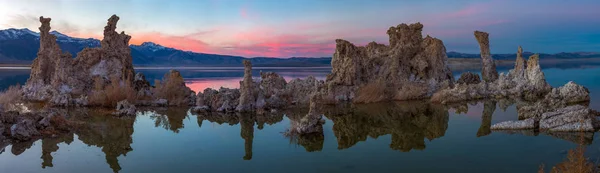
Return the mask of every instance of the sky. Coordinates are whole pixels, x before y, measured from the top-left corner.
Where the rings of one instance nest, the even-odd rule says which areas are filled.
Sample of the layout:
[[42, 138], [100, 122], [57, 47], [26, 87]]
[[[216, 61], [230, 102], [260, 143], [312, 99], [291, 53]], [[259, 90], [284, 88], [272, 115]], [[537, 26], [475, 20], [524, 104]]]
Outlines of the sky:
[[490, 32], [490, 44], [492, 53], [515, 53], [520, 44], [525, 51], [543, 53], [574, 52], [582, 51], [591, 52], [600, 52], [600, 0], [579, 0], [575, 1], [555, 0], [101, 0], [0, 0], [0, 29], [15, 28], [28, 28], [34, 31], [39, 31], [39, 16], [52, 17], [51, 29], [75, 37], [101, 39], [104, 26], [111, 15], [116, 14], [121, 18], [117, 26], [117, 31], [123, 31], [132, 36], [130, 44], [139, 44], [149, 41], [169, 47], [196, 52], [257, 57], [329, 57], [333, 55], [335, 48], [335, 39], [344, 39], [362, 46], [372, 41], [388, 44], [387, 28], [403, 23], [413, 23], [420, 22], [424, 24], [423, 36], [429, 35], [443, 40], [447, 50], [468, 53], [479, 53], [479, 48], [472, 32], [478, 30]]

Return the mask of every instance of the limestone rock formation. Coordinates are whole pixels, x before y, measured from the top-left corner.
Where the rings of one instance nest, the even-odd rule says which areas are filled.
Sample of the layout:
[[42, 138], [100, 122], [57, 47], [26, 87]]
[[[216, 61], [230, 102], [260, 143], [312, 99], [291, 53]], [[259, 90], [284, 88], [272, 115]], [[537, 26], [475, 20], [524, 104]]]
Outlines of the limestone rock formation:
[[512, 74], [514, 78], [523, 78], [525, 77], [525, 73], [527, 62], [522, 56], [523, 50], [521, 46], [518, 47], [516, 62], [515, 60], [515, 64]]
[[475, 31], [474, 34], [479, 44], [480, 48], [480, 53], [482, 61], [482, 79], [486, 82], [492, 82], [498, 79], [498, 72], [497, 72], [495, 63], [492, 57], [490, 52], [489, 41], [489, 34], [485, 32], [477, 31]]
[[460, 78], [457, 80], [457, 84], [477, 84], [481, 82], [479, 75], [471, 72], [467, 72], [462, 74], [461, 74]]
[[38, 51], [37, 58], [32, 61], [30, 77], [24, 87], [23, 87], [26, 99], [37, 101], [49, 100], [55, 93], [59, 92], [57, 88], [62, 87], [68, 90], [70, 90], [69, 86], [65, 85], [69, 80], [69, 76], [72, 72], [72, 63], [73, 59], [69, 53], [63, 53], [56, 41], [56, 37], [48, 32], [51, 30], [50, 24], [51, 18], [40, 17], [41, 26], [39, 27], [40, 33], [40, 47]]
[[244, 76], [243, 81], [240, 82], [240, 96], [239, 103], [237, 106], [236, 111], [241, 112], [246, 112], [251, 111], [255, 109], [255, 95], [253, 94], [254, 88], [253, 86], [254, 84], [252, 77], [252, 66], [250, 61], [245, 59], [243, 63], [245, 71], [244, 72]]
[[196, 105], [194, 108], [195, 111], [204, 111], [213, 110], [221, 112], [233, 112], [236, 108], [239, 103], [239, 99], [241, 94], [239, 89], [233, 89], [225, 88], [221, 87], [218, 91], [211, 88], [207, 88], [202, 92], [198, 92]]
[[478, 84], [457, 85], [451, 88], [443, 89], [438, 91], [432, 96], [431, 101], [435, 102], [446, 103], [459, 102], [487, 98], [504, 98], [519, 99], [532, 100], [532, 101], [544, 98], [553, 88], [546, 82], [544, 74], [539, 65], [539, 55], [536, 54], [531, 56], [525, 69], [520, 69], [524, 66], [518, 64], [520, 60], [518, 59], [514, 69], [510, 70], [509, 74], [500, 74], [499, 77], [492, 82], [487, 82], [485, 81]]
[[595, 111], [590, 110], [587, 106], [577, 105], [566, 106], [564, 103], [560, 104], [548, 104], [548, 100], [543, 100], [531, 106], [518, 108], [519, 118], [525, 120], [501, 122], [492, 126], [492, 130], [509, 130], [532, 129], [538, 129], [544, 131], [568, 131], [572, 132], [587, 131], [593, 131], [597, 128], [595, 124], [597, 124], [596, 115]]
[[302, 79], [299, 78], [291, 80], [286, 86], [286, 90], [289, 94], [290, 99], [291, 97], [291, 103], [288, 104], [306, 105], [309, 105], [310, 101], [310, 98], [312, 94], [318, 92], [324, 84], [324, 81], [320, 80], [318, 80], [313, 76], [309, 76], [308, 78]]
[[[109, 84], [112, 79], [117, 79], [122, 82], [129, 83], [133, 80], [133, 68], [129, 45], [130, 36], [123, 33], [118, 34], [115, 30], [119, 17], [113, 15], [108, 21], [104, 31], [104, 37], [100, 48], [87, 48], [78, 53], [76, 58], [72, 59], [70, 54], [63, 53], [56, 41], [56, 36], [49, 33], [51, 19], [40, 17], [40, 21], [42, 24], [40, 28], [40, 48], [38, 52], [38, 56], [33, 63], [30, 78], [23, 88], [26, 100], [41, 101], [48, 101], [53, 100], [60, 105], [69, 105], [67, 104], [61, 104], [72, 102], [64, 99], [78, 98], [76, 96], [89, 94], [94, 85], [102, 85]], [[94, 80], [98, 78], [105, 82], [98, 83]]]
[[250, 112], [255, 111], [260, 113], [266, 110], [273, 111], [293, 106], [309, 106], [309, 98], [316, 93], [318, 93], [324, 85], [324, 81], [318, 80], [314, 76], [310, 76], [305, 79], [294, 79], [288, 83], [279, 75], [273, 72], [261, 72], [261, 78], [253, 79], [251, 75], [251, 63], [248, 61], [244, 63], [245, 67], [244, 79], [240, 83], [240, 89], [236, 89], [220, 88], [218, 91], [210, 88], [198, 93], [196, 97], [196, 105], [191, 110], [195, 112], [213, 111], [224, 112]]
[[579, 85], [572, 81], [571, 81], [566, 84], [565, 85], [558, 88], [553, 88], [551, 92], [546, 96], [555, 100], [561, 100], [567, 103], [577, 103], [590, 101], [589, 91], [586, 87]]
[[[339, 39], [336, 40], [336, 49], [332, 59], [332, 72], [327, 77], [326, 82], [326, 87], [323, 92], [325, 101], [326, 99], [334, 103], [340, 101], [351, 101], [357, 96], [359, 88], [364, 87], [370, 83], [378, 81], [384, 81], [387, 92], [382, 95], [386, 96], [380, 101], [387, 100], [405, 100], [426, 98], [430, 97], [433, 92], [439, 89], [453, 84], [453, 76], [447, 65], [447, 61], [446, 50], [441, 40], [428, 36], [423, 38], [421, 34], [423, 27], [421, 23], [411, 24], [412, 25], [401, 24], [396, 27], [390, 27], [387, 33], [389, 35], [390, 45], [388, 46], [372, 42], [363, 47], [358, 47], [345, 40]], [[410, 95], [405, 95], [405, 93], [410, 93]]]
[[286, 87], [287, 83], [284, 78], [277, 74], [278, 73], [270, 72], [262, 72], [260, 73], [261, 77], [260, 87], [264, 90], [263, 94], [268, 96], [275, 95], [283, 91]]

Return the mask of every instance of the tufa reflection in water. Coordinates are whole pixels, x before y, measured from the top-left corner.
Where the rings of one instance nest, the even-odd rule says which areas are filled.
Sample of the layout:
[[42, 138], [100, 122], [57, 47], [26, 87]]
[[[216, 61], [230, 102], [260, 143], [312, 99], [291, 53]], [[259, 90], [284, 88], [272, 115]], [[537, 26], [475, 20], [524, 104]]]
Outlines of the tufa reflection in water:
[[364, 141], [369, 137], [374, 138], [389, 134], [392, 136], [391, 149], [407, 152], [413, 149], [421, 150], [425, 149], [425, 144], [424, 139], [432, 140], [444, 136], [445, 132], [448, 127], [449, 114], [447, 110], [444, 106], [428, 103], [424, 102], [395, 102], [346, 106], [346, 108], [328, 108], [325, 115], [334, 122], [333, 126], [333, 130], [338, 142], [338, 149], [344, 149], [349, 148], [355, 145], [359, 142]]

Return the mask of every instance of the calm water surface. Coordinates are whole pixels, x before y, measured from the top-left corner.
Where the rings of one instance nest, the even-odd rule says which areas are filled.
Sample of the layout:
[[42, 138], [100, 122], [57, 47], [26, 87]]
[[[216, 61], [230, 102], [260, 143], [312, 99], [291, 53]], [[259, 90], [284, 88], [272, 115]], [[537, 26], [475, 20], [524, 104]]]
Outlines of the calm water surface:
[[[0, 154], [0, 172], [13, 173], [41, 172], [45, 173], [82, 172], [237, 172], [398, 172], [536, 172], [541, 162], [548, 168], [563, 160], [569, 150], [581, 143], [587, 146], [587, 155], [592, 158], [600, 158], [600, 146], [596, 134], [588, 133], [582, 142], [576, 134], [540, 134], [536, 136], [489, 131], [489, 125], [498, 122], [518, 119], [515, 105], [504, 107], [497, 102], [487, 101], [469, 105], [466, 112], [422, 102], [398, 102], [362, 105], [349, 108], [328, 108], [323, 111], [326, 119], [323, 137], [317, 136], [297, 138], [288, 138], [282, 134], [290, 125], [290, 121], [298, 120], [309, 111], [302, 109], [284, 111], [267, 115], [211, 114], [193, 114], [184, 109], [175, 108], [141, 111], [136, 118], [125, 119], [99, 115], [92, 110], [69, 110], [70, 119], [82, 122], [83, 126], [72, 134], [29, 142], [9, 145]], [[589, 106], [600, 111], [600, 68], [582, 68], [564, 69], [546, 68], [544, 72], [549, 83], [556, 88], [571, 80], [590, 88], [592, 101]], [[208, 87], [217, 88], [222, 86], [236, 88], [243, 75], [243, 69], [182, 69], [181, 72], [189, 87], [198, 92]], [[24, 84], [30, 74], [28, 69], [0, 69], [0, 89], [18, 83]], [[288, 80], [313, 75], [322, 80], [331, 69], [261, 69], [264, 71], [276, 71]], [[140, 69], [150, 80], [159, 79], [169, 70], [165, 69]], [[255, 68], [253, 75], [258, 78], [260, 70]]]

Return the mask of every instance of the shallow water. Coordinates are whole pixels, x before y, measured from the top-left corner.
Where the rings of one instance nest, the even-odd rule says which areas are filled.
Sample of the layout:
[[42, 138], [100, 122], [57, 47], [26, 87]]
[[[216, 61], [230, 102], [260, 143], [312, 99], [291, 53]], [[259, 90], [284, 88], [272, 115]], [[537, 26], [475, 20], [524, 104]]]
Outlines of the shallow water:
[[[115, 118], [98, 114], [96, 110], [69, 110], [70, 119], [83, 122], [81, 127], [72, 134], [7, 146], [0, 156], [0, 172], [17, 173], [40, 172], [184, 172], [338, 172], [536, 172], [540, 164], [544, 163], [548, 169], [564, 159], [568, 151], [581, 143], [587, 146], [587, 157], [600, 158], [600, 147], [597, 134], [587, 133], [583, 141], [575, 134], [547, 134], [541, 133], [536, 136], [489, 131], [489, 125], [498, 122], [517, 119], [517, 112], [514, 105], [503, 108], [499, 102], [487, 101], [468, 105], [468, 111], [464, 112], [452, 108], [416, 101], [372, 104], [349, 107], [330, 107], [325, 109], [324, 137], [314, 136], [288, 138], [282, 134], [290, 125], [290, 121], [296, 121], [309, 111], [305, 109], [291, 110], [265, 115], [254, 115], [192, 114], [185, 109], [175, 108], [139, 112], [136, 118]], [[600, 68], [555, 69], [548, 68], [543, 70], [549, 83], [556, 88], [572, 80], [589, 88], [592, 99], [590, 105], [593, 109], [600, 110]], [[181, 72], [189, 86], [197, 92], [209, 87], [238, 87], [243, 74], [243, 69], [182, 69]], [[276, 71], [288, 80], [311, 75], [323, 79], [330, 69], [265, 69], [262, 71]], [[0, 69], [0, 90], [10, 85], [26, 82], [29, 70]], [[159, 79], [169, 70], [165, 69], [140, 69], [150, 80]], [[260, 70], [254, 69], [253, 75], [258, 78]]]

